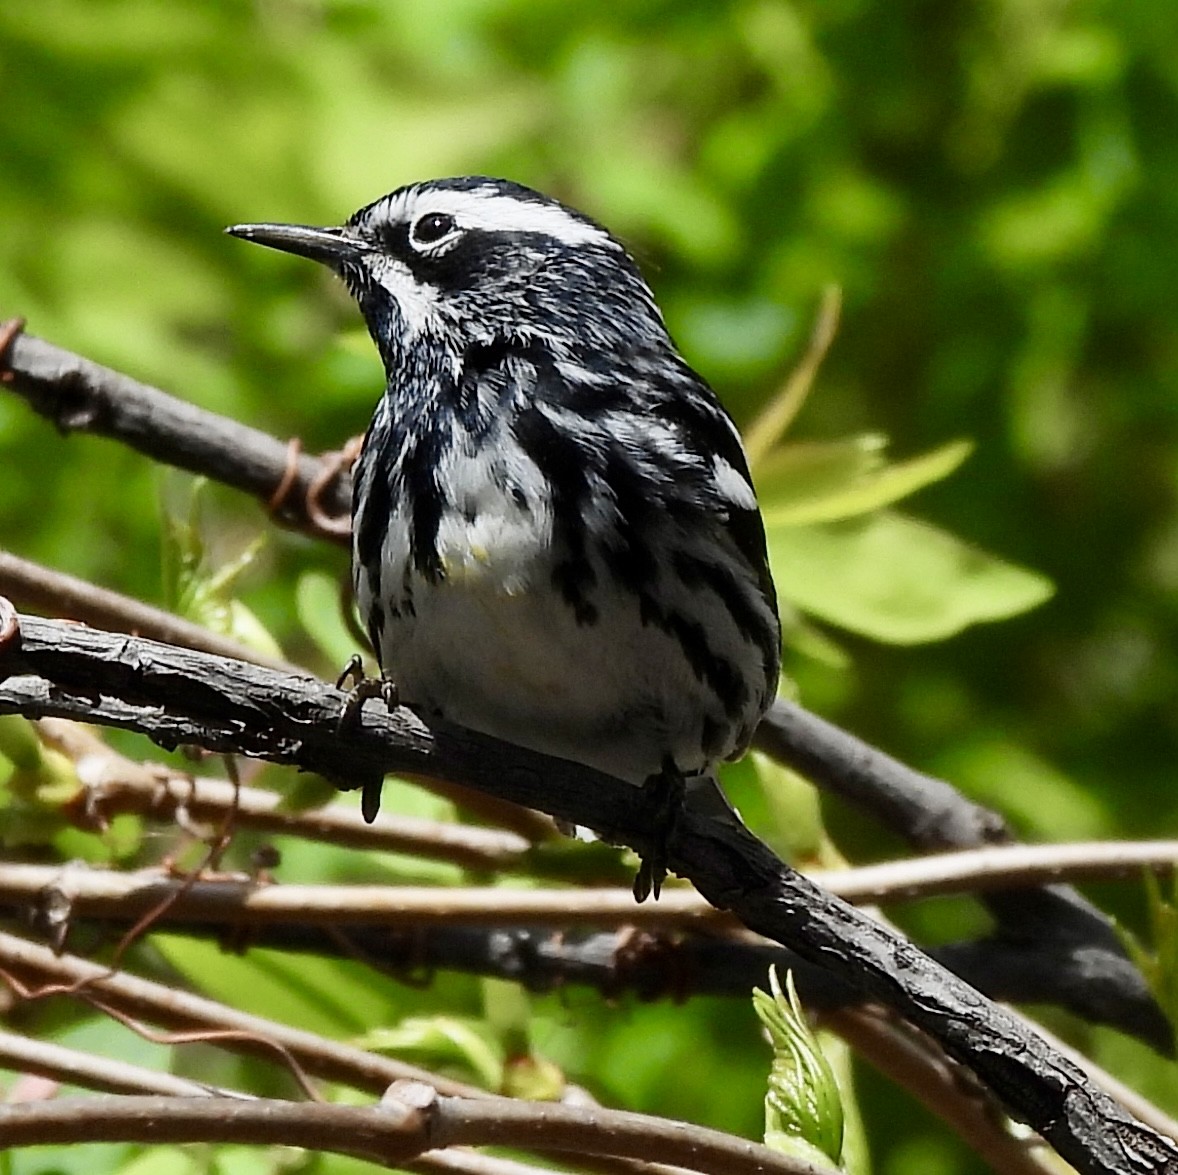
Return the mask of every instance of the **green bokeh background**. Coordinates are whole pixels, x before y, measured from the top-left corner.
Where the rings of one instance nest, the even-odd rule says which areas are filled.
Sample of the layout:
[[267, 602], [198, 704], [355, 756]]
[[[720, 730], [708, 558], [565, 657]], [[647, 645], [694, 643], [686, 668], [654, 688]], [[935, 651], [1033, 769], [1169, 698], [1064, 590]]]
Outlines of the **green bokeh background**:
[[[1169, 835], [1178, 825], [1175, 787], [1178, 596], [1178, 10], [1170, 0], [833, 0], [712, 3], [665, 0], [268, 0], [262, 4], [128, 0], [6, 0], [0, 7], [0, 315], [23, 314], [35, 334], [317, 450], [363, 429], [381, 377], [345, 296], [315, 269], [223, 237], [229, 222], [274, 219], [330, 224], [403, 181], [475, 171], [511, 176], [560, 196], [613, 227], [640, 257], [684, 351], [745, 423], [778, 387], [803, 348], [823, 286], [837, 281], [846, 293], [842, 329], [792, 437], [819, 440], [882, 431], [902, 457], [966, 436], [978, 447], [961, 471], [914, 499], [913, 512], [1054, 580], [1056, 598], [1021, 618], [906, 649], [833, 633], [853, 659], [847, 670], [791, 659], [803, 700], [922, 769], [945, 774], [1036, 839]], [[158, 471], [121, 447], [82, 435], [63, 442], [18, 402], [0, 395], [0, 545], [151, 601], [161, 599]], [[764, 1063], [747, 1006], [604, 1009], [580, 995], [552, 1015], [554, 1047], [577, 1079], [641, 1107], [755, 1131]], [[954, 1173], [981, 1169], [906, 1099], [867, 1075], [863, 1098], [878, 1171]], [[293, 590], [300, 570], [342, 571], [344, 556], [288, 534], [271, 542], [242, 594], [292, 654], [305, 651]], [[1122, 1040], [1052, 1020], [1174, 1111], [1173, 1071]], [[214, 493], [215, 542], [231, 554], [262, 526], [254, 505]], [[834, 807], [829, 822], [854, 860], [888, 852], [877, 831]], [[913, 913], [908, 924], [925, 937], [949, 937], [978, 922], [960, 903]], [[1134, 886], [1089, 891], [1132, 921], [1140, 915]]]

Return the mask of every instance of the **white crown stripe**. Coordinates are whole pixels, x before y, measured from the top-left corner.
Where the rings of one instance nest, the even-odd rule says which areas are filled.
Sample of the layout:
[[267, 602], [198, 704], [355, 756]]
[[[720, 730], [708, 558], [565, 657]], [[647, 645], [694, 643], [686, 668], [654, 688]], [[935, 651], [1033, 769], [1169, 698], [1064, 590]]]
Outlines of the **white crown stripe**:
[[491, 187], [464, 191], [444, 189], [409, 191], [399, 195], [388, 211], [391, 218], [411, 217], [413, 221], [426, 213], [445, 213], [451, 215], [461, 228], [491, 231], [540, 233], [568, 245], [598, 244], [621, 249], [606, 231], [573, 215], [559, 205], [521, 199], [501, 193]]

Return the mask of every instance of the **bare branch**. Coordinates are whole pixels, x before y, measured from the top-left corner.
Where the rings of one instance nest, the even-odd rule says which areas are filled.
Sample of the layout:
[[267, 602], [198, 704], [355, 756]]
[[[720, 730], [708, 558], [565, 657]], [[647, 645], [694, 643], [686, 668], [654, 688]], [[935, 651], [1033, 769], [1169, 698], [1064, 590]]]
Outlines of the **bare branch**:
[[[285, 922], [342, 927], [377, 925], [390, 929], [451, 926], [500, 926], [515, 923], [536, 927], [625, 926], [659, 930], [684, 929], [733, 930], [739, 925], [733, 917], [718, 910], [690, 888], [668, 887], [658, 903], [636, 905], [628, 887], [541, 890], [532, 888], [365, 885], [304, 885], [258, 881], [254, 876], [217, 874], [197, 879], [179, 878], [154, 868], [129, 873], [69, 865], [0, 864], [0, 903], [31, 903], [51, 895], [53, 906], [65, 905], [77, 916], [134, 918], [167, 899], [167, 919], [232, 922], [238, 925], [262, 925]], [[1035, 884], [1047, 876], [1136, 877], [1144, 870], [1171, 873], [1178, 858], [1178, 842], [1164, 841], [1006, 847], [820, 873], [812, 879], [852, 904], [903, 900], [1001, 885]]]
[[[89, 717], [91, 721], [138, 730], [168, 746], [191, 742], [217, 750], [255, 755], [317, 771], [375, 791], [388, 770], [448, 778], [604, 833], [649, 854], [658, 806], [647, 790], [443, 724], [430, 728], [405, 709], [386, 714], [369, 705], [345, 741], [338, 738], [337, 719], [344, 697], [323, 683], [133, 638], [119, 637], [31, 618], [21, 618], [19, 638], [0, 648], [0, 666], [11, 675], [0, 689], [0, 710], [35, 716]], [[1178, 1162], [1178, 1146], [1133, 1119], [1015, 1017], [989, 1002], [901, 938], [790, 870], [736, 820], [722, 821], [685, 807], [666, 837], [666, 858], [672, 870], [688, 877], [716, 907], [731, 909], [749, 928], [787, 945], [925, 1030], [999, 1096], [1011, 1113], [1039, 1131], [1079, 1172], [1159, 1172]]]
[[84, 994], [135, 1018], [174, 1029], [219, 1032], [218, 1045], [230, 1051], [273, 1058], [278, 1048], [290, 1054], [309, 1075], [338, 1082], [379, 1096], [393, 1082], [404, 1079], [426, 1082], [443, 1092], [463, 1096], [484, 1096], [481, 1090], [382, 1055], [355, 1048], [265, 1018], [253, 1016], [223, 1004], [66, 954], [57, 955], [52, 950], [0, 931], [0, 968], [6, 976], [16, 977], [37, 996]]
[[344, 472], [324, 486], [324, 476], [332, 467], [321, 458], [310, 457], [260, 431], [205, 410], [22, 332], [8, 345], [6, 388], [18, 394], [63, 433], [79, 430], [113, 438], [157, 461], [203, 475], [245, 491], [267, 503], [283, 488], [279, 519], [336, 542], [347, 543], [347, 533], [334, 527], [317, 526], [307, 500], [318, 501], [320, 511], [337, 519], [350, 514], [351, 478]]
[[[212, 1087], [171, 1074], [88, 1053], [49, 1042], [38, 1041], [15, 1033], [0, 1031], [0, 1066], [20, 1074], [35, 1074], [57, 1082], [106, 1092], [191, 1097], [249, 1097], [234, 1091]], [[541, 1175], [542, 1169], [512, 1160], [506, 1160], [455, 1147], [443, 1152], [428, 1152], [405, 1163], [409, 1169], [446, 1175]]]
[[352, 848], [403, 853], [443, 860], [467, 868], [479, 870], [521, 868], [533, 845], [515, 832], [402, 816], [379, 816], [371, 825], [352, 807], [337, 806], [298, 810], [282, 808], [282, 798], [273, 792], [182, 773], [161, 764], [138, 764], [118, 754], [83, 725], [49, 717], [39, 723], [45, 739], [75, 762], [87, 793], [74, 804], [86, 824], [100, 824], [119, 813], [131, 811], [160, 820], [174, 820], [180, 811], [189, 820], [219, 823], [231, 813], [237, 826], [277, 835], [297, 836]]
[[631, 1113], [502, 1099], [486, 1102], [437, 1097], [424, 1107], [398, 1099], [395, 1087], [377, 1108], [254, 1099], [100, 1095], [0, 1106], [0, 1147], [107, 1141], [166, 1143], [213, 1142], [296, 1146], [354, 1156], [394, 1168], [430, 1149], [460, 1145], [506, 1145], [644, 1159], [654, 1146], [667, 1161], [693, 1170], [728, 1175], [836, 1175], [831, 1169], [788, 1159], [761, 1146], [701, 1127]]
[[[717, 933], [720, 927], [690, 934], [664, 927], [638, 929], [634, 904], [596, 913], [591, 921], [620, 923], [618, 931], [579, 934], [560, 922], [547, 931], [531, 919], [480, 926], [453, 922], [452, 913], [431, 924], [425, 920], [453, 889], [415, 891], [416, 914], [399, 928], [380, 921], [373, 925], [353, 923], [347, 914], [361, 895], [350, 890], [338, 898], [339, 916], [313, 926], [309, 920], [258, 921], [220, 894], [205, 904], [203, 888], [193, 890], [178, 881], [147, 875], [141, 900], [128, 908], [102, 897], [123, 892], [124, 883], [83, 868], [0, 866], [0, 905], [26, 917], [58, 947], [73, 930], [125, 929], [150, 899], [167, 894], [152, 910], [152, 926], [199, 937], [213, 937], [239, 951], [245, 945], [357, 960], [395, 974], [419, 977], [443, 968], [511, 980], [537, 992], [577, 984], [591, 987], [612, 998], [631, 990], [645, 1000], [701, 993], [745, 997], [772, 965], [792, 971], [807, 1006], [822, 1010], [859, 1003], [859, 992], [787, 949], [747, 933]], [[937, 946], [930, 954], [993, 999], [1059, 1005], [1084, 1016], [1091, 1004], [1100, 1010], [1094, 1021], [1124, 1028], [1134, 1005], [1123, 990], [1135, 974], [1127, 966], [1110, 970], [1106, 959], [1081, 949], [1066, 957], [1048, 945], [1012, 937]], [[185, 917], [179, 914], [171, 898], [188, 892]], [[248, 895], [248, 884], [231, 881], [229, 894]], [[319, 901], [334, 908], [338, 899], [326, 894]], [[372, 915], [361, 910], [361, 923]]]
[[437, 1146], [489, 1144], [568, 1152], [611, 1155], [644, 1160], [657, 1153], [661, 1163], [725, 1175], [838, 1175], [833, 1169], [790, 1158], [754, 1143], [685, 1123], [599, 1107], [500, 1099], [483, 1101], [437, 1097], [430, 1107], [430, 1139]]
[[261, 653], [167, 611], [18, 557], [0, 549], [0, 591], [20, 606], [79, 621], [105, 629], [145, 635], [164, 642], [265, 665], [291, 673], [300, 672], [296, 666]]
[[1021, 845], [1011, 844], [830, 871], [815, 875], [815, 879], [836, 894], [853, 903], [887, 903], [960, 893], [979, 893], [1035, 887], [1051, 882], [1124, 878], [1139, 879], [1144, 872], [1170, 874], [1178, 863], [1178, 840]]
[[97, 1056], [49, 1042], [37, 1041], [16, 1033], [0, 1030], [0, 1067], [19, 1073], [30, 1073], [78, 1086], [113, 1093], [154, 1094], [164, 1096], [207, 1097], [212, 1096], [231, 1097], [233, 1093], [168, 1073], [109, 1058]]
[[216, 1097], [190, 1098], [147, 1096], [98, 1095], [0, 1105], [0, 1147], [116, 1141], [161, 1143], [226, 1142], [250, 1145], [287, 1145], [344, 1154], [393, 1167], [429, 1148], [424, 1117], [410, 1109], [374, 1109], [309, 1103], [280, 1102], [266, 1099], [242, 1100]]
[[[317, 459], [298, 454], [297, 447], [194, 407], [31, 336], [20, 334], [17, 320], [9, 337], [4, 384], [65, 430], [78, 427], [116, 438], [156, 459], [198, 472], [271, 501], [277, 494], [284, 502], [283, 521], [340, 542], [351, 488], [336, 454]], [[923, 849], [968, 848], [1011, 839], [1000, 816], [963, 798], [949, 784], [914, 771], [791, 703], [778, 701], [759, 729], [758, 745], [820, 785], [874, 812], [887, 827]], [[1119, 970], [1125, 956], [1109, 919], [1069, 888], [1056, 885], [1034, 893], [989, 893], [982, 899], [1003, 930], [1054, 942], [1063, 957], [1082, 949], [1101, 955], [1106, 967]], [[1172, 1027], [1141, 983], [1135, 995], [1138, 1007], [1126, 1026], [1161, 1049], [1173, 1049]], [[836, 320], [829, 297], [802, 373], [819, 358]], [[506, 824], [500, 809], [482, 815], [535, 840], [546, 831], [525, 824]], [[158, 637], [163, 634], [139, 625], [137, 630]], [[455, 802], [471, 803], [459, 793]]]
[[496, 926], [514, 922], [538, 926], [625, 925], [676, 928], [706, 927], [739, 929], [737, 921], [686, 889], [666, 890], [658, 905], [636, 906], [630, 888], [541, 890], [475, 886], [451, 887], [366, 885], [307, 885], [260, 883], [250, 875], [220, 875], [194, 880], [170, 876], [156, 869], [127, 872], [91, 869], [79, 865], [51, 866], [0, 864], [0, 904], [44, 902], [80, 915], [136, 917], [168, 900], [166, 919], [228, 921], [245, 926], [287, 921], [326, 926], [377, 925], [393, 930], [441, 925]]

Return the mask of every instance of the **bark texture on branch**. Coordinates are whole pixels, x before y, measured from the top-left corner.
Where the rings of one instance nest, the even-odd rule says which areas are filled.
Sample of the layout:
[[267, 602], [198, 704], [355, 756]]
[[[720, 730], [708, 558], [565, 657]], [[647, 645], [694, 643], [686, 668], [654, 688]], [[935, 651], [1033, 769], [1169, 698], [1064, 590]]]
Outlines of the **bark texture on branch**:
[[[370, 702], [353, 727], [340, 734], [337, 720], [345, 695], [324, 683], [210, 655], [34, 618], [20, 618], [19, 633], [0, 648], [0, 712], [77, 718], [139, 731], [168, 747], [187, 743], [289, 763], [375, 794], [386, 771], [443, 777], [599, 830], [611, 839], [649, 853], [658, 802], [645, 791], [580, 767], [442, 724], [431, 727], [403, 708], [391, 713]], [[742, 825], [703, 815], [687, 808], [671, 828], [665, 848], [670, 869], [689, 878], [712, 904], [731, 910], [750, 928], [781, 943], [927, 1032], [996, 1094], [1013, 1116], [1031, 1125], [1084, 1175], [1178, 1170], [1178, 1145], [1135, 1120], [1024, 1024], [932, 961], [918, 948], [791, 870]]]
[[[345, 541], [351, 477], [329, 458], [309, 456], [264, 433], [202, 409], [18, 330], [4, 353], [4, 388], [22, 397], [66, 433], [77, 428], [113, 438], [152, 458], [223, 482], [269, 501], [279, 496], [279, 520], [335, 542]], [[797, 705], [778, 700], [758, 730], [757, 745], [826, 790], [835, 792], [874, 816], [891, 831], [922, 851], [979, 847], [1012, 839], [1000, 815], [969, 800], [945, 781], [919, 773]], [[1113, 1024], [1167, 1053], [1173, 1052], [1173, 1030], [1125, 953], [1110, 920], [1069, 886], [1057, 885], [983, 894], [980, 899], [996, 921], [995, 945], [1022, 954], [1032, 941], [1040, 983], [1048, 990], [1056, 973], [1093, 981], [1072, 984], [1072, 1009], [1085, 1018]], [[44, 607], [45, 580], [26, 564], [6, 570], [0, 556], [0, 588], [27, 606]], [[118, 621], [118, 627], [185, 644], [193, 637], [168, 620], [153, 629], [138, 602], [130, 602], [134, 622]], [[49, 608], [110, 628], [101, 603], [89, 592], [78, 611]], [[190, 646], [225, 653], [200, 634]], [[107, 599], [107, 615], [121, 612]]]
[[346, 520], [350, 513], [351, 481], [346, 471], [326, 479], [323, 459], [304, 454], [264, 432], [203, 409], [34, 336], [20, 333], [9, 343], [5, 364], [9, 387], [64, 433], [78, 430], [114, 438], [149, 457], [235, 487], [268, 502], [282, 489], [278, 516], [289, 525], [302, 527], [338, 542], [347, 542], [347, 531], [321, 527], [307, 508], [308, 497], [315, 497], [322, 513]]

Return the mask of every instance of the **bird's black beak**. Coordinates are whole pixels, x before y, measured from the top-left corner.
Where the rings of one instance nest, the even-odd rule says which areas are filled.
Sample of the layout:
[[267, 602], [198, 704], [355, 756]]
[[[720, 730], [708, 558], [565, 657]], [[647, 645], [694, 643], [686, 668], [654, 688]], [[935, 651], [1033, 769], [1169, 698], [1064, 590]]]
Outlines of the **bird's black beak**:
[[243, 224], [228, 227], [225, 231], [230, 235], [275, 249], [312, 259], [337, 270], [341, 264], [357, 260], [367, 247], [347, 228], [319, 228], [307, 226], [279, 224]]

